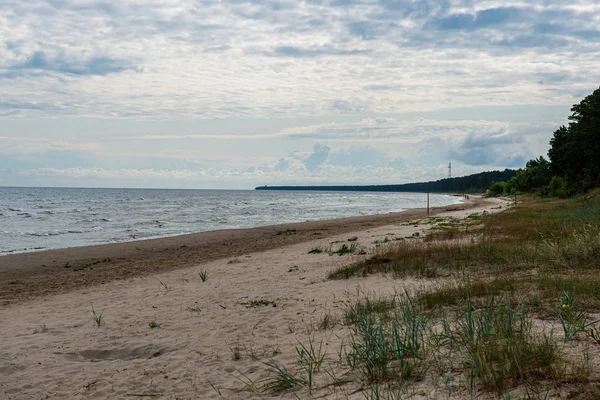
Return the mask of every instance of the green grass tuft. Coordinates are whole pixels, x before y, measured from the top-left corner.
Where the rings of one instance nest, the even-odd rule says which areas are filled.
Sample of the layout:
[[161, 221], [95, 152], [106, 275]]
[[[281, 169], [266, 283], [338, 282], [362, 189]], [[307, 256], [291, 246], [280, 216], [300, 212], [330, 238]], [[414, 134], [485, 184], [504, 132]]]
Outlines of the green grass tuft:
[[238, 304], [243, 305], [247, 308], [256, 308], [260, 307], [271, 306], [275, 307], [276, 306], [276, 302], [271, 300], [261, 299], [257, 300], [251, 300], [247, 302], [241, 302]]
[[206, 281], [208, 276], [207, 275], [207, 271], [205, 270], [203, 270], [198, 273], [201, 281], [204, 282]]
[[103, 312], [96, 312], [92, 304], [92, 316], [96, 327], [100, 327], [104, 322]]
[[273, 360], [263, 363], [267, 366], [270, 377], [264, 381], [264, 391], [276, 395], [284, 395], [293, 391], [300, 386], [306, 385], [307, 383], [305, 379], [298, 377], [296, 373], [290, 371], [282, 364], [280, 364]]

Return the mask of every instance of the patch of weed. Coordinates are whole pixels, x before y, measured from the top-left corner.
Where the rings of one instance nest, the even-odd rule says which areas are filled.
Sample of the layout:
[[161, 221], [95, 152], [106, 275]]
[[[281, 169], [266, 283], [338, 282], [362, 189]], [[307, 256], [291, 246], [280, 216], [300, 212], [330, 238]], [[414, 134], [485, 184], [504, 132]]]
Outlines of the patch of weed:
[[161, 326], [159, 323], [154, 320], [153, 320], [148, 323], [149, 328], [152, 329], [157, 328]]
[[243, 305], [247, 308], [255, 308], [260, 307], [271, 306], [275, 307], [277, 302], [273, 301], [264, 299], [260, 299], [258, 300], [251, 300], [247, 302], [241, 302], [238, 304]]

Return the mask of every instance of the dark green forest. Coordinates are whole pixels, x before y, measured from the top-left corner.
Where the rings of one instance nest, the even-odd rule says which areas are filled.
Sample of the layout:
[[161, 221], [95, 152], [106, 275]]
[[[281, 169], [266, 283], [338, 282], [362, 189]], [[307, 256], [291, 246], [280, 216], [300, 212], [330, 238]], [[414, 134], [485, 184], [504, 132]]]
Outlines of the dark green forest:
[[516, 176], [517, 170], [506, 169], [503, 171], [490, 171], [461, 177], [451, 178], [427, 182], [390, 185], [339, 186], [265, 186], [257, 187], [256, 190], [301, 190], [324, 191], [370, 191], [401, 192], [458, 192], [462, 193], [483, 192], [487, 190], [493, 182], [500, 181], [507, 181]]

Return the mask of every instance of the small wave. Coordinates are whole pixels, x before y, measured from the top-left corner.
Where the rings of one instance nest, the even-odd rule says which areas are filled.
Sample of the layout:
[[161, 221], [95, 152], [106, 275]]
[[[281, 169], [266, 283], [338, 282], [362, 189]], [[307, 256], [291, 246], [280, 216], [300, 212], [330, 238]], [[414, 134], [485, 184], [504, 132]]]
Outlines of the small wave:
[[54, 236], [59, 235], [59, 233], [49, 232], [42, 232], [44, 233], [36, 232], [28, 232], [30, 233], [25, 233], [26, 236], [41, 237]]
[[43, 232], [28, 232], [24, 233], [25, 236], [42, 237], [58, 236], [62, 235], [73, 234], [82, 234], [91, 232], [95, 232], [102, 231], [103, 227], [96, 226], [89, 229], [81, 230], [83, 229], [77, 229], [59, 230]]
[[38, 214], [52, 215], [56, 214], [56, 212], [49, 210], [45, 210], [41, 212]]
[[84, 219], [79, 219], [76, 223], [80, 225], [84, 225], [102, 222], [112, 222], [112, 220], [108, 218], [86, 218]]
[[42, 250], [46, 249], [46, 247], [39, 246], [37, 247], [32, 247], [16, 249], [0, 250], [0, 255], [5, 254], [18, 253], [35, 251]]
[[21, 217], [28, 218], [33, 216], [29, 213], [25, 212], [23, 213], [17, 213], [18, 216], [23, 216]]
[[19, 208], [17, 208], [9, 207], [8, 209], [9, 211], [18, 212], [22, 212], [23, 210]]

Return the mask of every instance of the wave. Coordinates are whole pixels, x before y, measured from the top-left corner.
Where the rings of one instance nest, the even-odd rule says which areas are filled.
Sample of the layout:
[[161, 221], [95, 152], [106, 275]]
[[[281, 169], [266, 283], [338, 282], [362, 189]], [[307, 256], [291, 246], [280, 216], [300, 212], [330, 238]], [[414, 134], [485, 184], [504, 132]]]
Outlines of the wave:
[[[171, 236], [186, 233], [227, 228], [249, 227], [305, 220], [307, 211], [312, 219], [324, 219], [391, 212], [400, 209], [422, 206], [424, 197], [419, 194], [336, 194], [292, 193], [285, 195], [276, 193], [257, 200], [252, 192], [245, 198], [233, 196], [228, 192], [190, 192], [168, 191], [165, 196], [155, 197], [150, 193], [133, 193], [111, 190], [94, 191], [93, 195], [83, 190], [48, 192], [41, 190], [40, 196], [25, 203], [26, 193], [18, 193], [17, 197], [6, 200], [0, 207], [0, 254], [9, 250], [24, 251], [34, 246], [53, 248]], [[460, 199], [433, 196], [432, 205], [460, 203]], [[119, 198], [124, 192], [129, 194]]]
[[104, 228], [97, 226], [91, 228], [82, 230], [83, 229], [75, 229], [59, 230], [43, 232], [27, 232], [22, 235], [26, 235], [24, 236], [42, 237], [57, 236], [71, 234], [81, 234], [102, 231]]
[[106, 218], [92, 218], [90, 219], [83, 219], [77, 220], [77, 224], [79, 225], [84, 224], [88, 224], [104, 222], [112, 222], [112, 219]]
[[0, 251], [0, 255], [14, 253], [19, 253], [37, 251], [46, 249], [46, 247], [41, 246], [37, 246], [35, 247], [31, 247], [15, 249], [1, 250]]

